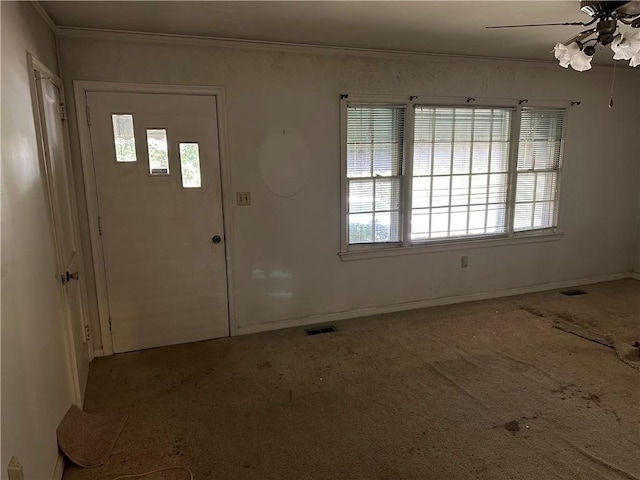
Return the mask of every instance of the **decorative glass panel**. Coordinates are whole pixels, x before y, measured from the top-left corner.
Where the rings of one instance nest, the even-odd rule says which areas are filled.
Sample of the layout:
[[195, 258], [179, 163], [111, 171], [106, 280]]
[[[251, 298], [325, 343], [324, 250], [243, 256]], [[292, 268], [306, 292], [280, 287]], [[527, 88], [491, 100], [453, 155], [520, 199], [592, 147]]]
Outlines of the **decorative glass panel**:
[[169, 163], [168, 150], [167, 133], [166, 129], [147, 129], [147, 139], [149, 162], [149, 170], [152, 175], [169, 175]]
[[179, 148], [180, 162], [181, 166], [182, 184], [184, 188], [201, 188], [201, 177], [199, 153], [199, 147], [198, 143], [180, 143]]
[[133, 116], [130, 114], [112, 114], [112, 120], [114, 140], [115, 152], [117, 162], [137, 162], [133, 120]]

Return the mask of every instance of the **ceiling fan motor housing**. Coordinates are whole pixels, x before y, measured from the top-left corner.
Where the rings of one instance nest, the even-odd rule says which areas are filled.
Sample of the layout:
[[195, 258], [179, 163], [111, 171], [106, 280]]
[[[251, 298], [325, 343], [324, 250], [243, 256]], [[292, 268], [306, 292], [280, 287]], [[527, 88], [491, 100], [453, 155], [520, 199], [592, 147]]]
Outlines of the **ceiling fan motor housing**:
[[598, 33], [598, 42], [603, 45], [607, 45], [611, 43], [615, 37], [617, 29], [617, 24], [616, 20], [601, 20], [597, 25], [596, 29]]
[[605, 13], [609, 13], [627, 3], [626, 1], [601, 1], [585, 0], [581, 0], [580, 3], [581, 7], [581, 11], [593, 17], [599, 16]]

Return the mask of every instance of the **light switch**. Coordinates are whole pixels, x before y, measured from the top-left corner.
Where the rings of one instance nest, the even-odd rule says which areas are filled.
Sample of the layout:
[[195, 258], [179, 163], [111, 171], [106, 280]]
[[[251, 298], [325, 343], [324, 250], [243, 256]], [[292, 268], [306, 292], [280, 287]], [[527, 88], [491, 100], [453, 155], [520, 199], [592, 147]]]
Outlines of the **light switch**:
[[249, 192], [236, 192], [236, 202], [238, 206], [246, 206], [251, 205], [251, 193]]

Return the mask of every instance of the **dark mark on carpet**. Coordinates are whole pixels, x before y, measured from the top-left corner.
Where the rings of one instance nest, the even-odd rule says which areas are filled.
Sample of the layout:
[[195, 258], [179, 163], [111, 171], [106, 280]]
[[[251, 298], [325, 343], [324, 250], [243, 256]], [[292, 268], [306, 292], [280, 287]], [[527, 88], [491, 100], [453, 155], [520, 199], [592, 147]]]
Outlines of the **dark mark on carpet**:
[[505, 431], [506, 430], [511, 432], [514, 434], [520, 430], [519, 423], [515, 419], [504, 424]]

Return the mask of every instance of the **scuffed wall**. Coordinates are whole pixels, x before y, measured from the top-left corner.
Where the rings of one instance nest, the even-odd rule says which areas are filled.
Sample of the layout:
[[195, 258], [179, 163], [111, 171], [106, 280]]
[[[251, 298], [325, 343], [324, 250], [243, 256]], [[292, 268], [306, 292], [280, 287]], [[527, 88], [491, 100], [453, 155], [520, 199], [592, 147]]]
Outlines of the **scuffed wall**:
[[[70, 35], [60, 38], [61, 61], [69, 99], [74, 79], [125, 82], [224, 86], [225, 90], [232, 191], [227, 193], [231, 200], [236, 191], [252, 191], [252, 206], [233, 209], [233, 290], [238, 332], [269, 329], [285, 320], [441, 298], [603, 276], [630, 271], [638, 199], [639, 143], [627, 141], [638, 136], [639, 71], [617, 69], [616, 94], [620, 100], [612, 110], [608, 108], [612, 70], [600, 67], [581, 74], [549, 63], [549, 67], [518, 62], [496, 62], [424, 56], [379, 56], [241, 48], [124, 38], [77, 38]], [[562, 237], [556, 241], [439, 252], [344, 262], [340, 258], [340, 154], [339, 93], [576, 100], [582, 103], [569, 111], [561, 197]], [[308, 151], [308, 171], [304, 185], [289, 196], [276, 196], [261, 172], [260, 154], [266, 140], [277, 128], [296, 132]], [[76, 175], [81, 175], [78, 141], [73, 128], [72, 137]], [[460, 255], [469, 256], [469, 268], [460, 269]], [[88, 246], [86, 220], [82, 226], [87, 250]]]
[[2, 413], [0, 478], [6, 479], [8, 461], [15, 455], [24, 466], [24, 478], [31, 480], [51, 480], [58, 454], [55, 429], [73, 400], [71, 380], [63, 327], [62, 304], [43, 168], [39, 159], [27, 64], [27, 50], [52, 70], [57, 71], [55, 35], [29, 2], [1, 2], [2, 75], [1, 80], [2, 124], [1, 141], [2, 155], [1, 234], [2, 238], [1, 297], [1, 409]]

